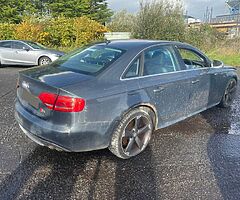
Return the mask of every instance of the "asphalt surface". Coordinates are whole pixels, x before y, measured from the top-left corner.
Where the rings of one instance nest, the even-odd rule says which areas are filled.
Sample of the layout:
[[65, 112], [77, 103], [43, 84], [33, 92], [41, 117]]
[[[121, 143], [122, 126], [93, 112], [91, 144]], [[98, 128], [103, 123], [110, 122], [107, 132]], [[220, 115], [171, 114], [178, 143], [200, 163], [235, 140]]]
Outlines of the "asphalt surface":
[[53, 151], [35, 144], [24, 135], [16, 123], [14, 117], [14, 104], [17, 73], [21, 68], [8, 67], [0, 69], [0, 200], [23, 199], [111, 199], [208, 199], [240, 199], [240, 124], [238, 115], [240, 111], [240, 91], [231, 109], [214, 108], [168, 128], [156, 132], [151, 143], [144, 153], [130, 160], [121, 160], [115, 157], [107, 150], [83, 153], [68, 153]]

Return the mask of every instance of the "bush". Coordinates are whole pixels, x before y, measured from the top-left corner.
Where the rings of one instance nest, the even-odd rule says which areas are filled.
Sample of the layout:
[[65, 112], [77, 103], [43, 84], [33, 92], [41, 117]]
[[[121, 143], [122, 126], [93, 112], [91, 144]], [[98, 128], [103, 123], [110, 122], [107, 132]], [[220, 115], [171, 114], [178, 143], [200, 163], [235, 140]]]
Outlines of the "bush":
[[47, 19], [29, 18], [24, 19], [22, 23], [18, 24], [7, 24], [9, 23], [0, 24], [0, 39], [4, 40], [7, 39], [12, 39], [29, 40], [33, 41], [38, 42], [47, 46], [54, 47], [72, 47], [72, 48], [103, 39], [103, 34], [109, 30], [106, 27], [97, 22], [86, 17], [70, 18], [62, 17], [57, 18]]
[[5, 40], [12, 39], [16, 38], [14, 37], [15, 29], [16, 25], [14, 24], [4, 23], [0, 23], [0, 40]]
[[43, 31], [43, 26], [37, 19], [33, 18], [25, 18], [20, 24], [16, 25], [15, 33], [14, 34], [14, 38], [20, 39], [23, 40], [28, 40], [35, 41], [35, 42], [39, 40], [40, 36]]
[[75, 38], [75, 46], [84, 45], [94, 41], [98, 41], [103, 39], [104, 37], [104, 33], [108, 31], [108, 29], [104, 26], [95, 21], [90, 19], [86, 17], [78, 17], [80, 18], [75, 18], [73, 21], [74, 33], [73, 31]]
[[213, 49], [217, 47], [221, 43], [222, 45], [222, 41], [226, 41], [225, 35], [224, 34], [219, 32], [215, 29], [206, 24], [202, 24], [199, 28], [190, 28], [186, 29], [185, 34], [185, 39], [184, 41], [193, 45], [205, 51], [208, 51], [209, 49]]
[[73, 32], [74, 28], [73, 23], [73, 19], [62, 17], [58, 17], [60, 18], [54, 18], [47, 22], [45, 25], [44, 33], [42, 33], [42, 37], [41, 39], [43, 44], [53, 46], [72, 46], [76, 38], [75, 37]]

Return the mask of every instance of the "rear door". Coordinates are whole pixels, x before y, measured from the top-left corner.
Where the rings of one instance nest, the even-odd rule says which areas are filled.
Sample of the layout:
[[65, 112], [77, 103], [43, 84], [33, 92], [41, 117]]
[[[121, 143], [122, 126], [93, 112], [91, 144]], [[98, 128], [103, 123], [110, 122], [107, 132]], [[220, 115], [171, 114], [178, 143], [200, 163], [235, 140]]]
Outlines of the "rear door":
[[182, 59], [182, 70], [186, 72], [186, 74], [190, 79], [190, 90], [189, 98], [190, 102], [188, 108], [188, 114], [191, 115], [207, 108], [208, 106], [210, 89], [211, 85], [210, 67], [211, 66], [207, 58], [202, 54], [196, 50], [190, 47], [186, 46], [177, 46], [178, 50]]
[[14, 62], [17, 64], [22, 65], [20, 64], [29, 65], [33, 65], [35, 64], [37, 59], [32, 49], [27, 45], [22, 42], [16, 41], [14, 41], [12, 45], [13, 51]]
[[145, 90], [150, 98], [151, 103], [155, 105], [155, 106], [158, 111], [158, 116], [159, 122], [158, 127], [165, 127], [169, 125], [186, 117], [187, 107], [189, 103], [189, 94], [190, 90], [189, 85], [190, 85], [189, 80], [185, 73], [186, 72], [181, 72], [181, 67], [173, 47], [171, 46], [159, 46], [146, 50], [144, 53], [144, 64], [143, 69], [142, 76], [139, 80], [139, 84], [141, 89]]
[[0, 60], [2, 64], [11, 64], [15, 63], [13, 61], [13, 56], [12, 41], [3, 41], [1, 42], [0, 43]]

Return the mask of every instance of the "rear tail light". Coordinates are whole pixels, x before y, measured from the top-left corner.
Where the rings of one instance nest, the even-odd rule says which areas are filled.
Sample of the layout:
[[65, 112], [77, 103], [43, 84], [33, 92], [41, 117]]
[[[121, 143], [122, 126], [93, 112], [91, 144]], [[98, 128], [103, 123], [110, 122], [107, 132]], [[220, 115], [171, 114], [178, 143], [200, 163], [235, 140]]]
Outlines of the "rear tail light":
[[42, 102], [48, 109], [57, 111], [62, 112], [80, 112], [84, 109], [85, 105], [85, 100], [81, 98], [75, 98], [67, 96], [60, 96], [56, 94], [44, 92], [39, 95], [39, 98]]

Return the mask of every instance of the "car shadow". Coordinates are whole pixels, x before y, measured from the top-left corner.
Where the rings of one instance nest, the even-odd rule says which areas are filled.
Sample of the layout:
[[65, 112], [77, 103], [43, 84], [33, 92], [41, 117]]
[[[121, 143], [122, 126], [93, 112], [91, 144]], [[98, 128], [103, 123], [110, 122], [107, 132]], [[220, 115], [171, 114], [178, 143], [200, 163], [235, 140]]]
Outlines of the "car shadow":
[[156, 179], [155, 173], [153, 167], [155, 166], [153, 157], [151, 147], [148, 147], [142, 154], [136, 157], [129, 160], [117, 160], [116, 174], [115, 191], [115, 195], [116, 199], [157, 199], [157, 192]]
[[210, 137], [207, 146], [207, 151], [208, 155], [214, 175], [223, 198], [227, 200], [239, 199], [240, 195], [240, 135], [240, 131], [238, 135], [230, 134], [232, 125], [232, 113], [231, 109], [222, 109], [216, 107], [202, 113], [202, 116], [206, 119], [207, 123], [211, 126], [214, 132]]
[[[83, 158], [75, 154], [70, 154], [53, 151], [41, 147], [37, 147], [17, 168], [16, 170], [6, 177], [4, 181], [0, 185], [0, 199], [4, 200], [11, 199], [52, 199], [67, 199], [69, 194], [71, 194], [73, 184], [75, 183], [75, 174], [84, 167], [85, 161]], [[21, 192], [23, 188], [28, 188], [30, 191], [28, 196], [21, 196]], [[39, 170], [46, 170], [43, 174], [43, 179], [38, 182], [39, 178], [35, 176], [38, 174]], [[74, 163], [78, 163], [78, 167], [76, 169]], [[58, 192], [54, 192], [53, 190], [57, 190]]]
[[[112, 189], [113, 198], [120, 199], [144, 199], [148, 198], [155, 199], [156, 195], [156, 189], [154, 172], [152, 166], [151, 150], [149, 146], [143, 154], [129, 160], [122, 160], [114, 156], [107, 150], [83, 153], [69, 153], [53, 151], [43, 147], [38, 146], [26, 157], [12, 173], [6, 176], [4, 180], [0, 184], [0, 200], [21, 199], [65, 199], [72, 199], [76, 192], [74, 189], [77, 184], [77, 188], [85, 188], [87, 191], [87, 199], [96, 199], [96, 192], [99, 192], [99, 184], [104, 191]], [[115, 166], [114, 173], [110, 171], [105, 170], [104, 179], [106, 179], [115, 174], [114, 181], [115, 185], [110, 188], [106, 185], [102, 185], [102, 176], [101, 174], [109, 163], [111, 163]], [[97, 163], [93, 166], [88, 165], [92, 162]], [[94, 168], [93, 172], [88, 172], [92, 167]], [[89, 184], [83, 184], [86, 179]]]

